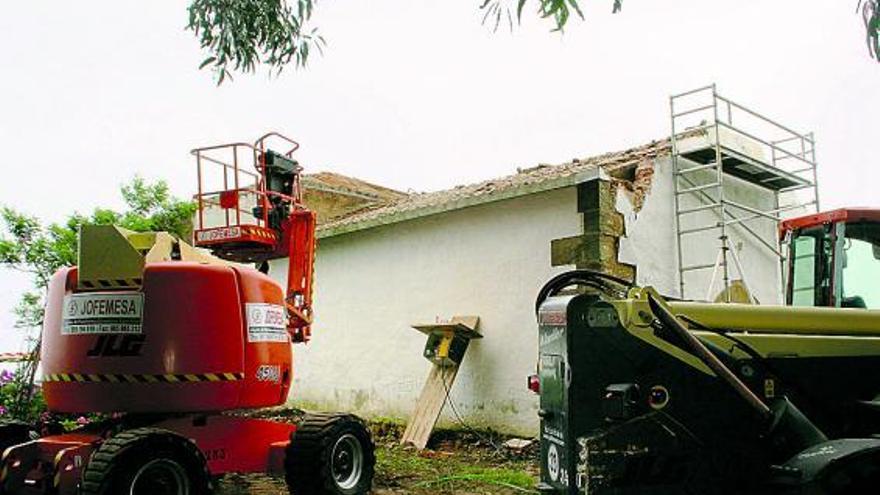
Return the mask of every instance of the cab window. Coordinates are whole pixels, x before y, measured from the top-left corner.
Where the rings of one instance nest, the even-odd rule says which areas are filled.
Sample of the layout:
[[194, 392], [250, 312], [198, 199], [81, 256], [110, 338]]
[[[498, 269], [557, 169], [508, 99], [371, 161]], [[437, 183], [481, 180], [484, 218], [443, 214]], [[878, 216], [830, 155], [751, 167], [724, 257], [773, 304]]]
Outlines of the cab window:
[[817, 289], [815, 268], [817, 261], [816, 238], [811, 236], [802, 236], [795, 239], [792, 245], [793, 261], [791, 292], [792, 306], [813, 306], [816, 302], [816, 295]]
[[832, 264], [833, 242], [829, 226], [819, 226], [801, 231], [790, 242], [790, 251], [791, 267], [788, 300], [789, 304], [794, 306], [819, 307], [831, 306], [830, 295], [831, 280], [833, 271]]
[[845, 239], [843, 244], [842, 291], [841, 306], [846, 307], [880, 309], [880, 225], [865, 223], [861, 224], [846, 224]]

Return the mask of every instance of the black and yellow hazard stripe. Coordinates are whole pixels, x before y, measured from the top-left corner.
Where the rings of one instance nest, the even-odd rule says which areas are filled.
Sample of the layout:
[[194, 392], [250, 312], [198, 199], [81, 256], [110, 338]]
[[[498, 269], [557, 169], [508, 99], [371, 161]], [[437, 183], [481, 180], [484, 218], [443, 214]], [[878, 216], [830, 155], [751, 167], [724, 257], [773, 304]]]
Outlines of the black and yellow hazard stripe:
[[84, 280], [79, 280], [79, 284], [82, 288], [91, 289], [102, 289], [141, 287], [143, 280], [140, 278], [121, 278], [119, 279], [106, 279]]
[[208, 382], [227, 382], [244, 380], [244, 373], [212, 373], [190, 374], [92, 374], [70, 373], [57, 373], [44, 375], [44, 382], [91, 383], [105, 382], [110, 383], [185, 383]]
[[246, 228], [242, 230], [244, 234], [249, 235], [260, 237], [271, 240], [276, 240], [276, 235], [272, 232], [267, 230], [255, 228], [248, 229]]

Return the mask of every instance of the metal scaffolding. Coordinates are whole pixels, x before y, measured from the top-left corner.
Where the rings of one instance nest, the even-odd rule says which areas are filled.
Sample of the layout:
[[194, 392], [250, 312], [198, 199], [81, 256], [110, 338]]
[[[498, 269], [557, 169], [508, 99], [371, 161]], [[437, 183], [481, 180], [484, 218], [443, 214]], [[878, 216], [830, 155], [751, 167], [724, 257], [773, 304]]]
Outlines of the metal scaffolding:
[[[742, 264], [729, 238], [732, 228], [742, 235], [750, 236], [778, 257], [781, 266], [785, 259], [778, 236], [770, 240], [755, 229], [755, 222], [773, 222], [775, 228], [788, 215], [818, 211], [819, 205], [816, 169], [815, 142], [812, 133], [802, 134], [718, 94], [714, 84], [670, 97], [671, 137], [678, 265], [681, 296], [686, 298], [686, 282], [693, 272], [713, 270], [706, 296], [709, 300], [720, 271], [724, 297], [730, 303], [731, 269], [736, 269], [747, 289]], [[740, 181], [759, 187], [771, 204], [749, 204], [727, 190]], [[715, 262], [686, 263], [694, 256], [688, 256], [688, 247], [716, 241], [720, 247]]]

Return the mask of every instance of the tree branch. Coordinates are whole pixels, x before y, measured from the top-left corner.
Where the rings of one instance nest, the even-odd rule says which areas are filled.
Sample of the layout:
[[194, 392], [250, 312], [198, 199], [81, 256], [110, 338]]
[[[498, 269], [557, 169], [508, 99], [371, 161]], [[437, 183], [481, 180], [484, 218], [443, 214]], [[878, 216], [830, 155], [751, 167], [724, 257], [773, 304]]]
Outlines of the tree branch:
[[253, 73], [258, 64], [264, 64], [277, 74], [291, 63], [297, 68], [305, 67], [313, 47], [321, 51], [325, 41], [316, 30], [307, 26], [312, 14], [314, 3], [318, 0], [295, 0], [295, 9], [285, 0], [193, 0], [189, 7], [189, 21], [187, 27], [199, 38], [201, 46], [209, 55], [200, 65], [200, 69], [209, 68], [214, 72], [218, 85], [232, 77], [232, 72]]

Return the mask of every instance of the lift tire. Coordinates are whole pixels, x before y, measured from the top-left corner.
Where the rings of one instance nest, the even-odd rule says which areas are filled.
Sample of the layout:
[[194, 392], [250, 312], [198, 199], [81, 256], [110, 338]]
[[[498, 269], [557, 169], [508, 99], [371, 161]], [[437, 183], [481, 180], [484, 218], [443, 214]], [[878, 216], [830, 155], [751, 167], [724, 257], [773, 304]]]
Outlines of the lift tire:
[[299, 424], [286, 451], [285, 462], [285, 478], [290, 491], [295, 495], [359, 495], [368, 493], [371, 489], [374, 472], [375, 458], [374, 445], [369, 432], [363, 420], [351, 414], [325, 413], [323, 414], [307, 414]]
[[194, 495], [209, 495], [212, 491], [211, 479], [204, 456], [193, 442], [171, 431], [154, 428], [138, 428], [123, 431], [103, 442], [94, 454], [84, 470], [80, 495], [114, 495], [118, 494], [147, 495], [183, 494]]

